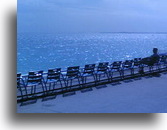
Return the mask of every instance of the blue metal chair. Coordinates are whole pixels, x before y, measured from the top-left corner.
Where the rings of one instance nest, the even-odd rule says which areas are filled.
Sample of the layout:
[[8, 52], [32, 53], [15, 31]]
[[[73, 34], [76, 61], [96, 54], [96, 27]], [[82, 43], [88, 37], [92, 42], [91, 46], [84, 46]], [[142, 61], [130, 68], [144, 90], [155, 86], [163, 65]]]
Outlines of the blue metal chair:
[[[40, 84], [42, 87], [42, 92], [44, 93], [45, 95], [46, 89], [44, 85], [43, 75], [43, 71], [38, 71], [36, 72], [29, 72], [27, 81], [25, 86], [27, 91], [27, 94], [30, 94], [33, 98], [35, 96], [37, 87], [38, 86], [39, 90], [40, 88]], [[32, 89], [31, 90], [29, 93], [28, 88]], [[40, 91], [41, 93], [41, 90], [38, 91]]]
[[134, 74], [133, 61], [134, 60], [125, 60], [127, 61], [123, 62], [122, 67], [122, 74], [124, 79], [125, 75], [125, 71], [127, 70], [130, 70], [130, 75], [132, 76]]
[[140, 61], [141, 61], [142, 58], [134, 58], [133, 61], [133, 66], [134, 72], [135, 74], [135, 69], [137, 69], [137, 73], [140, 72], [141, 69], [143, 69], [143, 67]]
[[[67, 72], [64, 78], [66, 89], [67, 91], [69, 87], [70, 91], [73, 84], [73, 82], [76, 78], [77, 79], [79, 87], [81, 86], [80, 81], [81, 76], [79, 68], [80, 70], [80, 67], [79, 66], [75, 66], [73, 67], [69, 67], [67, 68]], [[70, 80], [70, 84], [69, 86], [69, 82]]]
[[167, 67], [167, 55], [164, 55], [160, 57], [159, 65], [161, 69], [165, 69], [166, 71]]
[[[18, 73], [17, 76], [17, 89], [20, 93], [21, 94], [21, 98], [24, 99], [26, 95], [26, 99], [27, 97], [27, 92], [24, 81], [22, 78], [21, 73]], [[25, 92], [25, 93], [24, 94], [24, 92]]]
[[[50, 91], [48, 92], [56, 90], [55, 89], [55, 87], [59, 81], [60, 84], [62, 89], [62, 84], [61, 80], [62, 82], [61, 75], [61, 68], [56, 68], [54, 69], [49, 69], [47, 75], [45, 84], [46, 86], [47, 91]], [[49, 86], [46, 85], [50, 84], [49, 85]]]
[[111, 79], [112, 79], [115, 72], [119, 72], [119, 75], [122, 79], [122, 73], [121, 69], [122, 65], [122, 61], [117, 61], [113, 62], [110, 66], [110, 75]]
[[141, 62], [140, 62], [142, 58], [134, 58], [133, 62], [134, 64], [132, 65], [137, 67], [141, 65]]
[[87, 77], [93, 77], [95, 83], [96, 83], [95, 70], [95, 64], [88, 64], [86, 65], [85, 65], [84, 69], [81, 75], [82, 83], [83, 85], [86, 84]]
[[108, 64], [109, 66], [109, 62], [102, 62], [98, 64], [96, 72], [95, 71], [96, 77], [96, 82], [100, 82], [101, 78], [102, 75], [107, 76], [107, 80], [110, 81], [109, 73], [109, 69]]
[[151, 73], [153, 73], [159, 71], [160, 71], [160, 70], [159, 58], [157, 56], [156, 60], [155, 58], [153, 62], [151, 58], [151, 57], [148, 57], [144, 58], [140, 60], [139, 73], [144, 74], [145, 72], [148, 73], [146, 72]]

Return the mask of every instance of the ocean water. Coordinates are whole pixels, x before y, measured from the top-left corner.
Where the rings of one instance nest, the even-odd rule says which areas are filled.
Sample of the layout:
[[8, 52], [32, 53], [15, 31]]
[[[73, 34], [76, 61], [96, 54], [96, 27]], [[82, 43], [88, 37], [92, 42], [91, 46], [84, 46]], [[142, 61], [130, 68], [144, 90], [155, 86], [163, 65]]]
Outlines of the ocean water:
[[63, 34], [40, 34], [20, 33], [17, 37], [17, 71], [27, 75], [28, 71], [42, 70], [46, 71], [50, 68], [55, 68], [60, 67], [65, 70], [69, 66], [74, 66], [78, 65], [82, 67], [86, 64], [97, 63], [106, 61], [110, 62], [136, 58], [139, 57], [144, 57], [148, 56], [152, 54], [152, 48], [156, 47], [159, 48], [159, 52], [162, 53], [167, 52], [167, 34], [163, 33], [122, 33], [95, 33]]

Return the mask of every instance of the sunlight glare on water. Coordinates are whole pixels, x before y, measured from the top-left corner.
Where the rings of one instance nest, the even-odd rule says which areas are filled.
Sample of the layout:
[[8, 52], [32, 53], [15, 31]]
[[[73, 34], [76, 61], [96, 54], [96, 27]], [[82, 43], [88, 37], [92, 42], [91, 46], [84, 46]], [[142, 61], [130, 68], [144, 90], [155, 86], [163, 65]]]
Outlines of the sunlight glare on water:
[[17, 41], [17, 72], [21, 72], [25, 74], [29, 71], [38, 70], [42, 70], [46, 71], [50, 68], [55, 68], [60, 67], [63, 69], [67, 69], [65, 67], [78, 65], [82, 67], [86, 64], [88, 64], [108, 61], [109, 62], [136, 58], [137, 57], [143, 57], [148, 56], [152, 54], [152, 48], [155, 47], [159, 48], [160, 52], [167, 52], [167, 34], [133, 33], [92, 33], [86, 34], [82, 33], [78, 34], [30, 34], [26, 33], [24, 34], [18, 34]]

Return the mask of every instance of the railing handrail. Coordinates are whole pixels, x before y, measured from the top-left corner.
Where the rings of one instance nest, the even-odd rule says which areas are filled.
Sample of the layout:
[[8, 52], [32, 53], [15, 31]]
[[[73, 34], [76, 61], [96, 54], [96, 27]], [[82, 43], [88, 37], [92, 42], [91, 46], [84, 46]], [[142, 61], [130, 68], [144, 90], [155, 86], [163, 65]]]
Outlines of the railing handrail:
[[[66, 67], [66, 70], [61, 70], [62, 75], [62, 74], [67, 72], [67, 69], [68, 67]], [[82, 72], [82, 70], [84, 70], [85, 67], [79, 67], [79, 71]], [[24, 78], [28, 76], [28, 74], [24, 74], [20, 76]], [[110, 65], [110, 62], [108, 62], [109, 64], [108, 67], [110, 67], [114, 62], [117, 62], [117, 61], [113, 61]], [[98, 63], [94, 63], [95, 64], [95, 69], [97, 69], [98, 66]], [[121, 68], [124, 62], [127, 61], [126, 59], [125, 61], [121, 61]], [[43, 72], [43, 75], [46, 75], [48, 72], [45, 71]], [[163, 57], [164, 55], [160, 55], [160, 58]], [[99, 62], [99, 63], [106, 63], [106, 62]], [[134, 65], [134, 60], [133, 60], [133, 63], [132, 63], [133, 65], [132, 66]], [[134, 59], [139, 59], [139, 58], [134, 58]], [[165, 55], [166, 57], [167, 55]], [[129, 62], [130, 60], [128, 60]], [[73, 67], [72, 65], [71, 67]], [[141, 58], [142, 59], [142, 58]], [[132, 61], [132, 60], [131, 60]], [[160, 60], [159, 60], [160, 61]], [[69, 66], [70, 67], [70, 66]], [[48, 69], [49, 70], [49, 69]], [[36, 71], [35, 71], [36, 72]]]

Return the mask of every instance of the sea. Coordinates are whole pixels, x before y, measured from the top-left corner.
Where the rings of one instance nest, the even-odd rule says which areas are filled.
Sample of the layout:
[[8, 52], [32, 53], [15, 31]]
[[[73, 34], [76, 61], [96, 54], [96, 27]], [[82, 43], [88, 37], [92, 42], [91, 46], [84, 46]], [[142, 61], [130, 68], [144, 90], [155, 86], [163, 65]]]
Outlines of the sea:
[[122, 61], [131, 59], [136, 58], [141, 58], [149, 56], [152, 54], [152, 49], [155, 47], [159, 49], [159, 53], [167, 53], [167, 33], [69, 33], [71, 34], [65, 33], [58, 34], [54, 33], [17, 33], [17, 72], [19, 73], [26, 74], [30, 71], [35, 71], [42, 70], [46, 71], [52, 68], [62, 68], [62, 70], [66, 70], [70, 66], [77, 66], [84, 67], [85, 64], [90, 64], [94, 63], [98, 64], [100, 62], [108, 62], [112, 63], [114, 61]]

